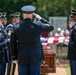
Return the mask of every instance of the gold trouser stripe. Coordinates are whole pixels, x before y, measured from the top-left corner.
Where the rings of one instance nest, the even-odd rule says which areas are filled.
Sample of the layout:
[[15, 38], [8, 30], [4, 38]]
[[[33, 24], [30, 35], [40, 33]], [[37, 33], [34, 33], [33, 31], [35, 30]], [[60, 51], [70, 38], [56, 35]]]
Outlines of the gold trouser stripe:
[[12, 75], [13, 68], [14, 64], [14, 62], [12, 62], [11, 65], [10, 71], [10, 75]]

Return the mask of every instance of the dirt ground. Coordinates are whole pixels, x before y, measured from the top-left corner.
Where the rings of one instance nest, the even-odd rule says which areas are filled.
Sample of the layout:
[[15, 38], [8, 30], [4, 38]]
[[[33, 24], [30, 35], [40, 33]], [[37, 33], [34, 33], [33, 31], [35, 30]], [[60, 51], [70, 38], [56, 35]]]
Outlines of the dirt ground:
[[66, 67], [69, 66], [69, 62], [65, 60], [59, 60], [56, 66], [56, 73], [50, 73], [47, 75], [67, 75], [66, 71]]

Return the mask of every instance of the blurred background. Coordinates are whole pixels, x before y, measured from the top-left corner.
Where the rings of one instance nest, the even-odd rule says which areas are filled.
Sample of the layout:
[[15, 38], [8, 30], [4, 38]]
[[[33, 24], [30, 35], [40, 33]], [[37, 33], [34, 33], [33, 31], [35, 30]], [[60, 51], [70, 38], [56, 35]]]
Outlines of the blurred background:
[[9, 22], [9, 14], [15, 12], [21, 12], [21, 7], [25, 5], [34, 5], [36, 7], [36, 11], [35, 12], [43, 17], [51, 22], [54, 27], [55, 27], [54, 31], [55, 33], [57, 29], [55, 28], [61, 27], [63, 30], [64, 26], [66, 26], [67, 25], [68, 28], [68, 26], [67, 23], [68, 24], [68, 20], [71, 10], [71, 9], [75, 9], [76, 7], [76, 0], [0, 0], [0, 12], [7, 12], [7, 17]]
[[9, 13], [7, 14], [17, 11], [21, 11], [21, 7], [25, 5], [33, 5], [37, 8], [36, 12], [41, 15], [43, 15], [41, 16], [47, 19], [51, 16], [64, 16], [68, 17], [69, 13], [70, 15], [70, 11], [72, 8], [76, 8], [76, 0], [0, 0], [0, 11], [3, 11]]

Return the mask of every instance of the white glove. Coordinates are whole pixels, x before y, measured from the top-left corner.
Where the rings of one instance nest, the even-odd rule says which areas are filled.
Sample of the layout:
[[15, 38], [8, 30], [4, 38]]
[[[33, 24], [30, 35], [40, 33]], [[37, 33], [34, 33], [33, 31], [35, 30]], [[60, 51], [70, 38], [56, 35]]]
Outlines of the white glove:
[[32, 14], [39, 20], [43, 19], [42, 18], [41, 16], [35, 13]]
[[18, 60], [16, 60], [12, 61], [16, 64], [18, 63]]

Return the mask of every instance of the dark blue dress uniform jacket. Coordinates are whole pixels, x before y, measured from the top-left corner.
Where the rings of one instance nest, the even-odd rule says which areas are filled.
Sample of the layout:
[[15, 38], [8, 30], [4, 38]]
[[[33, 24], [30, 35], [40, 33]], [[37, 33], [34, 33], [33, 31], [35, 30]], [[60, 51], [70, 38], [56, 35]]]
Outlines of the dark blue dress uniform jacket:
[[[10, 40], [11, 34], [11, 32], [9, 36], [8, 34], [10, 33], [8, 31], [14, 32], [13, 31], [15, 30], [16, 26], [17, 25], [19, 24], [15, 24], [12, 22], [7, 25], [5, 30], [7, 31], [8, 39]], [[8, 55], [9, 59], [11, 59], [10, 48], [10, 42], [9, 40], [8, 51]]]
[[70, 37], [68, 47], [68, 59], [72, 60], [76, 60], [76, 22], [72, 28], [71, 27], [70, 33]]
[[7, 36], [6, 32], [3, 27], [0, 26], [0, 63], [6, 63], [8, 58], [7, 57], [6, 49], [8, 40], [7, 41]]
[[12, 58], [13, 60], [18, 59], [18, 63], [21, 64], [26, 64], [24, 65], [29, 64], [30, 64], [42, 61], [43, 59], [44, 61], [44, 56], [41, 43], [40, 40], [40, 34], [43, 32], [48, 31], [52, 31], [54, 29], [53, 26], [47, 26], [42, 23], [36, 23], [38, 22], [34, 23], [30, 18], [26, 18], [28, 19], [25, 19], [21, 22], [19, 26], [18, 25], [16, 29], [11, 35], [11, 41], [10, 39], [11, 45], [11, 52]]

